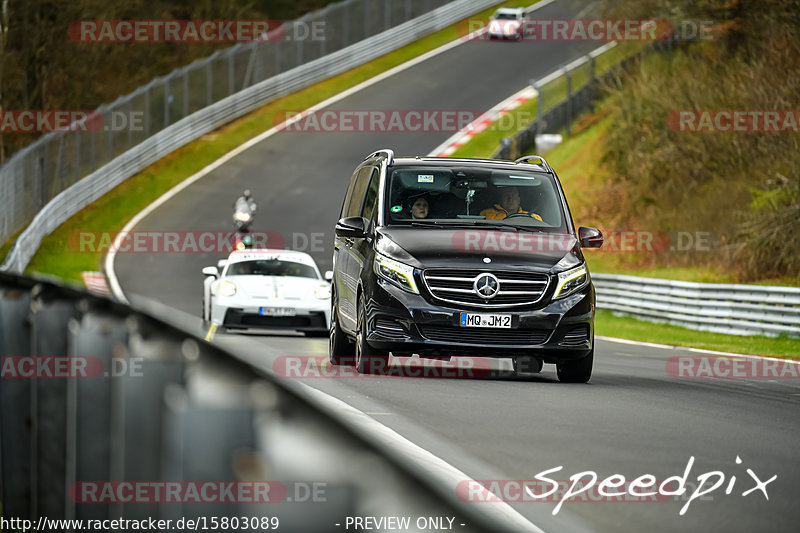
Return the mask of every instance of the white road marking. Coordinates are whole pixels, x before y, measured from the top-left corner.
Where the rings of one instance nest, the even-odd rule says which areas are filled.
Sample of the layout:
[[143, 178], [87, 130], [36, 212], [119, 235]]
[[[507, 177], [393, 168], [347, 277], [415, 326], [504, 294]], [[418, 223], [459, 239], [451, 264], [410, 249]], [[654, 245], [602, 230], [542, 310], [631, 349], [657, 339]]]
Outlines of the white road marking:
[[767, 356], [734, 353], [694, 348], [644, 342], [618, 338], [595, 335], [595, 338], [611, 342], [670, 350], [684, 350], [699, 353], [742, 358], [757, 359], [762, 359], [780, 362], [787, 362], [800, 365], [800, 361], [786, 358], [779, 358]]
[[[303, 383], [299, 383], [318, 401], [327, 405], [345, 417], [351, 426], [356, 427], [369, 434], [382, 445], [405, 457], [416, 464], [423, 465], [428, 473], [444, 486], [450, 487], [455, 495], [457, 486], [464, 481], [473, 481], [471, 477], [432, 453], [412, 442], [390, 428], [378, 422], [360, 410], [337, 398]], [[481, 502], [481, 508], [489, 518], [515, 529], [520, 532], [543, 533], [545, 532], [533, 524], [507, 503], [502, 501], [494, 502]]]

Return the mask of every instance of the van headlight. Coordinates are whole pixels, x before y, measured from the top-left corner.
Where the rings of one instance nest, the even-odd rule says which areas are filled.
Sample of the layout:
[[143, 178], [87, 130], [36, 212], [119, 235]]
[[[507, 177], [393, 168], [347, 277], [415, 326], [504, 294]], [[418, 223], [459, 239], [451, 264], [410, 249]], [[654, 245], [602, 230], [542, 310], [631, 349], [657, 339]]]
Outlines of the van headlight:
[[558, 283], [554, 294], [553, 299], [563, 298], [573, 293], [586, 285], [589, 279], [587, 267], [583, 264], [575, 268], [562, 272], [558, 274]]
[[418, 288], [414, 278], [414, 268], [408, 265], [399, 262], [377, 253], [376, 252], [374, 263], [374, 270], [377, 275], [396, 286], [408, 292], [419, 294]]
[[235, 295], [237, 290], [236, 286], [233, 282], [229, 281], [222, 281], [218, 288], [219, 294], [224, 297], [230, 297]]

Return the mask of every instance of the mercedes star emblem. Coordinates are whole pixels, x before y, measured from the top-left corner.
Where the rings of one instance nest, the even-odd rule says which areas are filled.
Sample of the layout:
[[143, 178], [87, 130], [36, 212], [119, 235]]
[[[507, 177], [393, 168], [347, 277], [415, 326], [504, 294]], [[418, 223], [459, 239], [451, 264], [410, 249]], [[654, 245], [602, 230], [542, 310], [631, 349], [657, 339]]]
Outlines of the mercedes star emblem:
[[473, 286], [475, 293], [479, 296], [485, 299], [490, 299], [496, 296], [499, 290], [499, 281], [494, 275], [487, 273], [483, 273], [476, 277]]

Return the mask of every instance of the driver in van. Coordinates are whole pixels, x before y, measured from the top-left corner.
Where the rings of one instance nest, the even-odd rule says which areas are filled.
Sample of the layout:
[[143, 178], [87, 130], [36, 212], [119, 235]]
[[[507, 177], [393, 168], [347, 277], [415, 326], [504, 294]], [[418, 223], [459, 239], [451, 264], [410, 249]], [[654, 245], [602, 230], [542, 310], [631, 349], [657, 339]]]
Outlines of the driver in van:
[[513, 214], [520, 213], [529, 215], [537, 220], [542, 221], [542, 217], [535, 213], [530, 213], [522, 209], [520, 205], [520, 196], [518, 188], [515, 185], [510, 187], [506, 187], [501, 190], [500, 203], [481, 211], [480, 215], [485, 217], [488, 220], [502, 220]]

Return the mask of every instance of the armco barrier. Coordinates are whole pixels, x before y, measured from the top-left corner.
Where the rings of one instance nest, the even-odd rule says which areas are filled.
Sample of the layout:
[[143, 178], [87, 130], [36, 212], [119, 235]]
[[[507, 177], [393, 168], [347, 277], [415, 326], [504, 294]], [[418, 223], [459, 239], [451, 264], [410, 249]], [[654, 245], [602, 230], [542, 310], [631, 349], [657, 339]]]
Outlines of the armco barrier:
[[[77, 212], [128, 178], [177, 148], [261, 106], [271, 100], [351, 69], [496, 4], [498, 0], [457, 0], [446, 3], [442, 0], [346, 0], [306, 16], [292, 24], [325, 20], [328, 33], [342, 37], [338, 41], [304, 44], [302, 40], [241, 44], [177, 70], [96, 111], [106, 119], [116, 110], [128, 112], [135, 107], [145, 109], [145, 137], [126, 132], [65, 132], [48, 134], [16, 154], [0, 168], [0, 243], [28, 223], [0, 269], [20, 273], [29, 262], [44, 237]], [[206, 83], [206, 90], [194, 91], [196, 83]], [[195, 101], [199, 98], [203, 107], [195, 111]], [[218, 73], [219, 83], [213, 86], [214, 72]]]
[[[616, 43], [611, 43], [566, 65], [542, 79], [532, 81], [530, 85], [541, 95], [545, 94], [554, 87], [563, 82], [566, 88], [562, 100], [548, 109], [544, 109], [544, 101], [549, 98], [544, 96], [538, 97], [536, 119], [509, 138], [504, 138], [492, 156], [493, 158], [514, 160], [526, 154], [536, 153], [536, 136], [545, 133], [557, 133], [564, 130], [569, 134], [573, 122], [582, 114], [592, 109], [597, 98], [602, 95], [601, 87], [619, 82], [622, 73], [626, 72], [645, 56], [653, 52], [664, 53], [671, 53], [674, 48], [684, 46], [689, 41], [677, 41], [673, 38], [662, 41], [655, 41], [643, 47], [637, 52], [627, 57], [604, 72], [597, 72], [597, 58], [601, 55], [609, 52]], [[582, 74], [585, 79], [585, 85], [574, 81]], [[588, 67], [589, 73], [580, 72]]]
[[699, 283], [620, 275], [593, 273], [592, 278], [596, 289], [597, 307], [656, 322], [665, 322], [693, 329], [737, 335], [756, 335], [800, 337], [800, 288], [735, 284], [719, 284]]
[[[461, 502], [438, 470], [388, 445], [385, 434], [375, 435], [318, 400], [298, 383], [274, 377], [269, 371], [246, 363], [251, 354], [226, 352], [179, 328], [147, 312], [56, 284], [0, 272], [0, 446], [3, 519], [53, 519], [172, 519], [173, 529], [176, 520], [207, 520], [206, 526], [190, 529], [313, 532], [343, 531], [346, 516], [454, 517], [459, 531], [480, 532], [537, 531], [530, 523], [512, 511]], [[88, 369], [82, 373], [49, 376], [37, 362], [50, 358]], [[239, 520], [238, 525], [212, 526], [211, 517]], [[39, 530], [64, 531], [81, 528], [40, 525]], [[264, 527], [263, 517], [279, 519], [279, 527]], [[266, 487], [270, 490], [239, 490], [235, 487]], [[172, 312], [168, 320], [180, 319]]]

